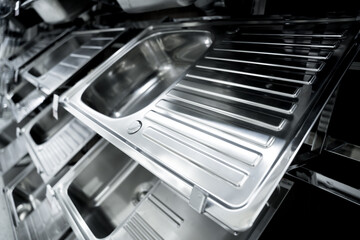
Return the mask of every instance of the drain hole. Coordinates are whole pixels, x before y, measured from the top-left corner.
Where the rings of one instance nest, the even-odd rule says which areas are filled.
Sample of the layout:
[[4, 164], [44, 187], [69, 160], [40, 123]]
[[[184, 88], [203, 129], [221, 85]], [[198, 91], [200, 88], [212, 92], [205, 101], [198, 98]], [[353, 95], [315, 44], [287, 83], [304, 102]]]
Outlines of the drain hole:
[[33, 209], [31, 205], [32, 204], [27, 203], [23, 203], [19, 205], [18, 205], [16, 209], [18, 216], [20, 221], [22, 221], [31, 213]]
[[136, 205], [144, 199], [153, 186], [153, 183], [151, 182], [146, 182], [137, 186], [135, 190], [133, 195], [132, 202], [135, 206]]

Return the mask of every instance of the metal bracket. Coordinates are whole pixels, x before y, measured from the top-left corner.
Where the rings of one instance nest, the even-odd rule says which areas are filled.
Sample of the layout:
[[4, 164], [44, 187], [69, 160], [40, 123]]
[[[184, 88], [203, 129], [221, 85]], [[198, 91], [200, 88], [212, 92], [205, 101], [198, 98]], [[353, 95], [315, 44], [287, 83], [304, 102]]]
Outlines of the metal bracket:
[[47, 186], [46, 184], [46, 196], [50, 199], [53, 197], [55, 197], [55, 192], [52, 187], [48, 184]]
[[53, 95], [52, 110], [53, 116], [57, 121], [58, 119], [58, 110], [59, 100], [59, 96], [55, 94]]
[[208, 194], [196, 186], [194, 186], [191, 193], [189, 201], [189, 205], [196, 211], [199, 213], [203, 213], [205, 209], [208, 196]]
[[312, 147], [311, 150], [313, 151], [317, 151], [321, 153], [325, 145], [328, 129], [331, 118], [334, 108], [336, 101], [338, 91], [338, 87], [334, 92], [322, 111], [319, 121], [317, 129], [312, 143]]

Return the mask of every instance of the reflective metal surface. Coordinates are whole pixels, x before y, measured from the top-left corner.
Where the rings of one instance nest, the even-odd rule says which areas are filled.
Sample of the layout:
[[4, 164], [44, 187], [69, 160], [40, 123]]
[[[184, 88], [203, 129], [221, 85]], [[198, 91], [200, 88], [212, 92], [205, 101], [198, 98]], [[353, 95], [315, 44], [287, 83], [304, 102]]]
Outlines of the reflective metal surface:
[[180, 32], [171, 32], [152, 35], [138, 43], [122, 58], [121, 58], [108, 69], [91, 84], [82, 95], [82, 101], [91, 108], [109, 117], [118, 118], [127, 116], [140, 110], [145, 107], [150, 103], [179, 78], [187, 69], [203, 55], [212, 42], [210, 33], [205, 31], [182, 31]]
[[33, 164], [29, 164], [29, 166], [27, 167], [10, 182], [5, 188], [9, 209], [11, 209], [12, 215], [14, 222], [18, 224], [20, 222], [25, 220], [31, 212], [39, 206], [41, 202], [45, 199], [46, 187], [45, 183], [44, 183]]
[[6, 97], [7, 98], [14, 117], [18, 123], [19, 123], [35, 109], [46, 99], [46, 95], [41, 91], [30, 83], [25, 80], [19, 78], [18, 74], [23, 67], [33, 59], [37, 57], [47, 49], [51, 47], [55, 42], [59, 40], [70, 32], [70, 28], [61, 32], [58, 30], [48, 33], [41, 33], [32, 40], [23, 45], [17, 49], [16, 53], [11, 56], [8, 60], [8, 64], [15, 70], [15, 75], [12, 81], [11, 91], [9, 91]]
[[13, 55], [8, 58], [9, 64], [17, 71], [27, 63], [28, 63], [39, 54], [40, 54], [49, 47], [55, 42], [59, 40], [70, 32], [70, 30], [57, 30], [49, 32], [39, 33], [36, 37], [25, 44], [21, 45]]
[[[342, 72], [352, 59], [355, 51], [350, 51], [358, 28], [350, 22], [340, 20], [331, 22], [318, 20], [314, 22], [308, 21], [290, 22], [278, 21], [266, 22], [262, 25], [262, 21], [244, 22], [226, 22], [170, 24], [149, 28], [121, 49], [73, 88], [60, 98], [66, 109], [158, 177], [183, 194], [188, 200], [191, 207], [204, 214], [225, 227], [235, 231], [244, 231], [250, 228], [293, 159], [303, 141], [341, 77], [336, 71]], [[114, 66], [125, 72], [120, 62], [126, 66], [127, 60], [141, 43], [151, 36], [167, 34], [176, 30], [180, 32], [195, 31], [208, 31], [213, 35], [213, 44], [199, 60], [160, 94], [149, 94], [149, 103], [130, 107], [134, 110], [125, 113], [125, 117], [115, 118], [111, 115], [115, 105], [103, 111], [99, 110], [91, 100], [85, 98], [98, 79]], [[199, 46], [207, 45], [209, 38], [198, 37]], [[99, 100], [110, 99], [101, 91]], [[142, 72], [142, 65], [138, 65], [137, 72]], [[146, 95], [138, 97], [145, 100]], [[190, 46], [185, 45], [190, 52]]]
[[55, 200], [51, 200], [45, 199], [34, 212], [33, 212], [23, 221], [15, 228], [15, 234], [17, 239], [26, 240], [40, 239], [43, 240], [77, 240], [72, 232], [68, 223], [65, 218], [61, 209]]
[[1, 121], [4, 125], [1, 126], [0, 131], [1, 129], [0, 136], [0, 149], [2, 149], [8, 146], [11, 142], [15, 140], [17, 136], [16, 135], [16, 123], [10, 119], [8, 120], [3, 120]]
[[[12, 219], [14, 224], [13, 229], [16, 239], [26, 239], [30, 240], [35, 239], [41, 239], [45, 240], [50, 239], [56, 240], [59, 239], [63, 239], [64, 235], [67, 235], [69, 230], [69, 225], [66, 221], [62, 212], [56, 201], [50, 201], [48, 196], [49, 194], [46, 188], [46, 184], [41, 178], [33, 164], [31, 164], [31, 159], [26, 163], [25, 158], [22, 164], [27, 164], [20, 173], [19, 173], [7, 183], [4, 189], [5, 194], [10, 216]], [[51, 180], [56, 182], [56, 179]], [[19, 169], [23, 169], [20, 166]]]
[[356, 145], [349, 143], [341, 141], [334, 141], [330, 143], [329, 143], [327, 147], [327, 151], [337, 154], [341, 155], [339, 156], [344, 156], [357, 161], [360, 161], [360, 147]]
[[41, 91], [35, 87], [30, 83], [26, 81], [23, 81], [15, 87], [8, 95], [9, 100], [11, 106], [12, 112], [17, 122], [21, 122], [24, 118], [41, 104], [46, 99], [46, 95]]
[[109, 29], [107, 30], [96, 30], [90, 31], [74, 32], [67, 37], [56, 44], [38, 57], [24, 68], [21, 72], [21, 76], [38, 88], [47, 95], [51, 94], [55, 90], [67, 81], [72, 76], [95, 56], [112, 43], [125, 29]]
[[359, 205], [360, 205], [360, 193], [359, 189], [353, 187], [348, 185], [326, 176], [315, 171], [310, 170], [305, 168], [299, 168], [295, 170], [292, 170], [289, 174], [315, 186], [324, 190], [332, 193], [338, 196], [348, 200]]
[[46, 181], [50, 179], [69, 161], [77, 154], [79, 150], [85, 146], [95, 134], [95, 133], [72, 116], [63, 109], [59, 107], [58, 120], [55, 119], [52, 114], [52, 106], [49, 105], [28, 123], [24, 127], [22, 131], [26, 140], [26, 145], [35, 165], [40, 173], [41, 177]]
[[31, 128], [29, 132], [31, 137], [37, 145], [39, 145], [46, 142], [50, 139], [67, 124], [73, 118], [66, 111], [61, 108], [60, 108], [58, 120], [53, 117], [51, 112], [50, 111], [35, 123]]
[[102, 140], [89, 151], [54, 187], [55, 195], [79, 239], [218, 239], [249, 239], [249, 237], [257, 238], [275, 212], [279, 204], [291, 187], [291, 183], [285, 181], [277, 188], [270, 204], [268, 205], [256, 224], [256, 232], [254, 229], [236, 236], [222, 228], [211, 220], [193, 210], [182, 195], [162, 182], [108, 142]]
[[9, 120], [7, 123], [0, 127], [0, 172], [3, 173], [10, 169], [13, 166], [22, 158], [27, 154], [27, 150], [25, 146], [25, 140], [23, 136], [16, 136], [16, 129], [17, 125], [14, 120]]
[[96, 145], [82, 158], [81, 163], [77, 164], [54, 188], [57, 194], [61, 204], [71, 218], [74, 218], [78, 232], [86, 235], [77, 237], [94, 238], [101, 239], [109, 236], [117, 227], [122, 225], [137, 205], [155, 184], [156, 177], [134, 162], [126, 155], [110, 144], [103, 140]]

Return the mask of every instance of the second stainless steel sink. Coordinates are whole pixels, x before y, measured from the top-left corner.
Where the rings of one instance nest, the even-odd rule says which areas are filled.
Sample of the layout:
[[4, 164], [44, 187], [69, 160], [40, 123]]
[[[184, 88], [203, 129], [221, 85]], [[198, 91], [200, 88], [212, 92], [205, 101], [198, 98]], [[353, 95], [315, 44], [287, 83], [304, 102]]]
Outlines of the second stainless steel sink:
[[22, 128], [22, 131], [26, 141], [27, 148], [42, 178], [46, 181], [50, 179], [86, 145], [92, 138], [95, 134], [94, 132], [74, 118], [66, 111], [62, 108], [58, 108], [58, 119], [53, 118], [52, 106], [50, 105], [41, 112]]
[[63, 177], [62, 179], [54, 188], [62, 205], [70, 216], [74, 217], [76, 226], [81, 226], [80, 232], [84, 231], [89, 238], [103, 239], [109, 237], [117, 227], [122, 226], [128, 217], [156, 183], [159, 180], [153, 175], [135, 162], [129, 157], [115, 147], [104, 140], [102, 140], [93, 147], [68, 174]]
[[34, 165], [30, 164], [24, 171], [19, 174], [9, 186], [6, 186], [6, 193], [8, 196], [8, 202], [10, 209], [12, 209], [15, 220], [14, 222], [18, 223], [25, 220], [25, 219], [33, 210], [39, 206], [41, 202], [45, 199], [46, 186], [39, 174], [38, 174]]
[[10, 120], [9, 120], [7, 124], [2, 128], [4, 129], [0, 129], [0, 150], [6, 147], [13, 141], [16, 139], [16, 124], [14, 121]]
[[17, 125], [14, 119], [9, 119], [0, 129], [0, 173], [4, 173], [17, 163], [20, 159], [26, 155], [27, 151], [25, 144], [25, 140], [23, 136], [17, 136]]
[[68, 123], [72, 118], [72, 116], [66, 111], [62, 108], [61, 107], [58, 111], [58, 119], [55, 119], [52, 114], [52, 111], [47, 111], [47, 114], [46, 114], [33, 125], [30, 130], [30, 135], [36, 144], [40, 145], [41, 144], [46, 142], [50, 139]]
[[47, 73], [50, 69], [59, 63], [66, 57], [76, 50], [87, 41], [88, 41], [89, 36], [85, 35], [86, 36], [76, 36], [63, 43], [63, 44], [57, 47], [52, 53], [41, 59], [41, 61], [37, 61], [37, 64], [33, 66], [33, 67], [29, 69], [29, 73], [36, 77], [40, 77]]
[[4, 183], [5, 181], [4, 193], [10, 216], [14, 224], [13, 229], [16, 239], [28, 240], [37, 239], [54, 239], [52, 240], [62, 239], [70, 233], [69, 225], [64, 218], [64, 216], [56, 200], [52, 198], [47, 186], [53, 185], [62, 175], [62, 173], [48, 182], [44, 182], [38, 173], [29, 156], [26, 156], [15, 166], [3, 175]]
[[104, 238], [111, 234], [117, 226], [121, 226], [137, 205], [151, 189], [155, 183], [156, 177], [140, 166], [133, 162], [125, 155], [120, 152], [114, 147], [108, 144], [99, 155], [94, 156], [94, 161], [75, 178], [68, 188], [68, 194], [71, 200], [90, 229], [96, 238]]
[[106, 29], [104, 30], [94, 30], [73, 32], [36, 57], [33, 61], [24, 67], [20, 72], [22, 78], [31, 83], [42, 91], [44, 94], [49, 95], [59, 87], [66, 83], [72, 76], [87, 64], [97, 55], [115, 41], [125, 29]]
[[9, 93], [7, 97], [10, 101], [12, 108], [13, 114], [17, 122], [21, 122], [25, 117], [41, 104], [46, 98], [45, 94], [30, 83], [26, 81], [22, 81]]
[[130, 239], [134, 240], [143, 239], [168, 239], [179, 240], [183, 239], [216, 240], [239, 240], [257, 238], [278, 207], [275, 203], [281, 201], [292, 186], [289, 181], [280, 185], [273, 197], [273, 201], [269, 203], [266, 210], [257, 223], [256, 230], [252, 229], [245, 233], [234, 235], [206, 217], [194, 211], [188, 204], [187, 200], [178, 192], [159, 180], [159, 179], [135, 162], [131, 158], [103, 139], [93, 146], [81, 160], [53, 187], [56, 197], [79, 239]]

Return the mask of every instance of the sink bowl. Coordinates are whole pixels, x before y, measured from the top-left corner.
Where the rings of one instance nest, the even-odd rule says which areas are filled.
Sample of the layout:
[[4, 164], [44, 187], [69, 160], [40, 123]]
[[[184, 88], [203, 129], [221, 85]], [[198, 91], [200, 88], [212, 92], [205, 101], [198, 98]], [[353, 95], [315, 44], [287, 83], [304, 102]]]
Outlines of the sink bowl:
[[14, 117], [18, 123], [19, 123], [31, 113], [35, 109], [41, 104], [42, 104], [46, 97], [40, 90], [35, 87], [30, 83], [24, 80], [19, 83], [8, 95], [7, 98], [11, 101], [9, 101], [12, 106]]
[[104, 30], [95, 30], [79, 31], [73, 32], [64, 38], [57, 42], [40, 54], [20, 71], [21, 78], [31, 83], [43, 92], [44, 94], [49, 95], [64, 84], [65, 84], [77, 73], [85, 67], [99, 54], [110, 46], [120, 35], [125, 29], [106, 29]]
[[25, 144], [25, 140], [23, 136], [17, 136], [16, 131], [18, 126], [14, 120], [9, 120], [7, 124], [6, 123], [4, 127], [0, 127], [0, 174], [3, 174], [11, 168], [22, 158], [26, 155], [27, 151]]
[[[68, 169], [64, 169], [60, 174], [48, 182], [44, 182], [34, 166], [30, 157], [26, 156], [21, 161], [2, 176], [4, 180], [4, 194], [8, 209], [9, 216], [13, 221], [13, 232], [15, 236], [15, 239], [49, 239], [50, 235], [52, 240], [69, 239], [76, 239], [74, 238], [65, 238], [72, 235], [69, 224], [65, 221], [64, 216], [56, 200], [52, 199], [52, 196], [48, 188], [59, 180]], [[31, 231], [26, 230], [31, 228]]]
[[58, 115], [58, 120], [55, 119], [52, 114], [52, 111], [47, 111], [47, 113], [40, 119], [36, 122], [30, 130], [30, 135], [36, 144], [40, 145], [40, 144], [44, 143], [50, 139], [61, 129], [72, 119], [72, 116], [62, 108], [59, 108]]
[[0, 150], [5, 148], [12, 142], [16, 139], [16, 122], [12, 121], [3, 129], [0, 129], [1, 130], [0, 137]]
[[51, 104], [50, 104], [27, 123], [22, 129], [28, 151], [35, 165], [44, 181], [48, 181], [53, 177], [96, 135], [92, 130], [85, 126], [78, 120], [74, 118], [66, 111], [63, 108], [59, 107], [57, 113], [58, 119], [54, 118]]
[[112, 233], [115, 228], [123, 223], [154, 184], [155, 177], [139, 165], [135, 166], [131, 159], [113, 146], [108, 144], [96, 157], [87, 168], [82, 171], [74, 180], [70, 185], [68, 191], [69, 197], [92, 232], [98, 238], [103, 238]]
[[128, 156], [106, 141], [101, 140], [80, 160], [78, 164], [65, 175], [54, 187], [55, 192], [61, 189], [59, 202], [67, 204], [73, 210], [68, 214], [75, 214], [77, 217], [77, 221], [81, 222], [82, 227], [86, 228], [88, 233], [97, 239], [102, 239], [107, 237], [112, 234], [117, 227], [122, 225], [137, 206], [157, 182], [157, 178], [135, 162]]
[[8, 205], [14, 219], [15, 223], [18, 223], [25, 220], [31, 212], [39, 206], [41, 202], [45, 199], [46, 195], [46, 185], [37, 172], [33, 164], [28, 164], [23, 170], [14, 177], [11, 180], [5, 187], [6, 196], [7, 196]]
[[204, 31], [179, 31], [151, 35], [137, 44], [128, 52], [107, 70], [95, 81], [86, 89], [81, 98], [84, 103], [96, 111], [113, 118], [118, 118], [127, 116], [142, 109], [150, 103], [172, 84], [181, 77], [183, 73], [203, 55], [212, 43], [212, 37], [210, 32]]
[[13, 193], [12, 193], [17, 213], [20, 221], [23, 221], [33, 210], [35, 206], [34, 200], [35, 198], [35, 202], [41, 201], [45, 199], [45, 186], [41, 178], [37, 173], [35, 167], [14, 189]]
[[26, 81], [22, 81], [10, 94], [10, 98], [13, 102], [15, 104], [19, 103], [27, 97], [30, 93], [36, 89], [32, 84]]

